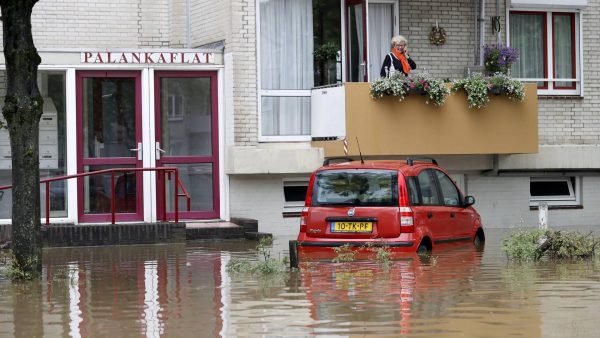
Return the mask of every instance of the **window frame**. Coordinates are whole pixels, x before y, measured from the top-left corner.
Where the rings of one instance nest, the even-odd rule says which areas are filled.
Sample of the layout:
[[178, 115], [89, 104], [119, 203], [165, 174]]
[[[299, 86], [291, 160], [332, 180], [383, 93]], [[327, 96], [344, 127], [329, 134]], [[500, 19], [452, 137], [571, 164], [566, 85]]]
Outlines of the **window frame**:
[[[583, 39], [582, 34], [583, 30], [580, 10], [572, 9], [549, 9], [545, 10], [535, 9], [524, 9], [512, 10], [507, 7], [506, 16], [507, 14], [506, 43], [510, 46], [510, 18], [512, 14], [544, 14], [544, 78], [516, 78], [523, 82], [544, 82], [543, 86], [538, 87], [538, 96], [579, 96], [583, 97], [584, 93], [583, 62]], [[554, 77], [556, 64], [554, 56], [554, 18], [558, 15], [568, 15], [572, 17], [572, 30], [571, 34], [573, 43], [571, 52], [573, 61], [572, 66], [574, 77], [569, 79], [558, 79]], [[572, 82], [574, 86], [567, 87], [557, 86], [556, 82]]]
[[579, 176], [553, 177], [537, 177], [533, 176], [528, 179], [530, 179], [530, 187], [532, 182], [566, 182], [569, 191], [569, 195], [564, 195], [554, 196], [550, 195], [546, 196], [532, 196], [530, 192], [529, 201], [530, 208], [531, 207], [537, 208], [541, 202], [545, 203], [549, 206], [581, 206], [581, 200], [582, 178]]

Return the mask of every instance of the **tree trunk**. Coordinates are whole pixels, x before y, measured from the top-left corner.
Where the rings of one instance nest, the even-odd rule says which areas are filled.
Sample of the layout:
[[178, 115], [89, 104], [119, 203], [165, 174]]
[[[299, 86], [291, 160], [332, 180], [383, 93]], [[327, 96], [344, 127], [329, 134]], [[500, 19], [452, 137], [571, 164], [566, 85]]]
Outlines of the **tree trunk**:
[[37, 70], [41, 60], [34, 45], [32, 34], [31, 17], [33, 7], [38, 0], [0, 0], [0, 5], [2, 12], [4, 54], [6, 62], [7, 87], [3, 113], [9, 131], [12, 157], [12, 246], [14, 257], [13, 266], [20, 277], [35, 278], [41, 275], [41, 252], [39, 162], [39, 123], [43, 108], [43, 102], [37, 83]]

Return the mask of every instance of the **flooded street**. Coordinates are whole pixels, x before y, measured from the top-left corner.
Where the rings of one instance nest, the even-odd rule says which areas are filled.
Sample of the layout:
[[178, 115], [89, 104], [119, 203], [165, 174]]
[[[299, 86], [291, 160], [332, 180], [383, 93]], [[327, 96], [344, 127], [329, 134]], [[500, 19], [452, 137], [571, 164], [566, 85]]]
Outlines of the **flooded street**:
[[[233, 257], [257, 257], [253, 250], [255, 242], [233, 241], [144, 246], [48, 249], [44, 250], [44, 277], [42, 282], [14, 284], [4, 278], [0, 283], [0, 336], [146, 337], [292, 337], [321, 335], [325, 336], [494, 337], [600, 337], [600, 263], [597, 259], [591, 262], [542, 263], [525, 265], [509, 262], [499, 247], [505, 231], [488, 230], [486, 248], [480, 253], [471, 245], [445, 249], [427, 258], [412, 256], [393, 261], [387, 266], [377, 261], [360, 261], [349, 263], [303, 262], [301, 271], [268, 277], [233, 274], [226, 272], [226, 264]], [[276, 240], [272, 253], [275, 257], [287, 254], [287, 237]]]

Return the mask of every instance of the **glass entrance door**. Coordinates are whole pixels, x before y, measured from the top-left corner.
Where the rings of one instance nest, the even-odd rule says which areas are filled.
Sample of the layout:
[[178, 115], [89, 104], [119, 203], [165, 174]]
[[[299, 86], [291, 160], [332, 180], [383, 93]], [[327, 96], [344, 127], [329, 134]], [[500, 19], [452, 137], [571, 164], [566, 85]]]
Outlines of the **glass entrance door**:
[[[96, 71], [79, 71], [77, 75], [77, 97], [78, 173], [115, 168], [142, 168], [141, 98], [140, 72], [132, 71], [116, 72]], [[78, 179], [78, 192], [79, 220], [83, 222], [103, 222], [111, 220], [111, 210], [114, 188], [114, 201], [117, 221], [134, 221], [143, 219], [142, 174], [137, 172], [119, 172], [114, 174], [114, 183], [110, 173], [89, 176]]]
[[[164, 182], [161, 175], [157, 175], [157, 215], [160, 219], [166, 211], [168, 218], [174, 218], [175, 198], [179, 198], [178, 205], [180, 218], [189, 219], [219, 218], [219, 199], [217, 111], [217, 72], [156, 72], [155, 78], [156, 167], [179, 167], [179, 179], [189, 194], [191, 211], [187, 212], [187, 205], [185, 196], [175, 196], [173, 181]], [[162, 198], [166, 183], [166, 201]]]
[[366, 10], [366, 0], [346, 0], [345, 4], [346, 10], [346, 40], [348, 65], [347, 82], [364, 82], [368, 81], [367, 63]]

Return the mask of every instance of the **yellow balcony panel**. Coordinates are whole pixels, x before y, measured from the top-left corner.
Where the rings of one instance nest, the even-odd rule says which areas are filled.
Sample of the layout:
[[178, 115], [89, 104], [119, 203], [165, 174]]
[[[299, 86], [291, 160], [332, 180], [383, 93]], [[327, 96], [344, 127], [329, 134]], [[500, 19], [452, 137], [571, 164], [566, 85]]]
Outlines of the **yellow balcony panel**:
[[[538, 152], [538, 121], [537, 90], [535, 84], [527, 84], [525, 100], [521, 102], [513, 102], [503, 95], [490, 95], [490, 102], [483, 108], [469, 110], [466, 95], [463, 91], [450, 94], [443, 106], [439, 107], [425, 103], [425, 97], [410, 95], [401, 102], [391, 96], [376, 100], [370, 97], [370, 83], [345, 83], [344, 87], [345, 113], [345, 130], [349, 145], [349, 156], [359, 155], [356, 141], [358, 137], [363, 156], [472, 154], [505, 154], [534, 153]], [[325, 157], [344, 156], [342, 141], [313, 141], [312, 146], [324, 148]]]

